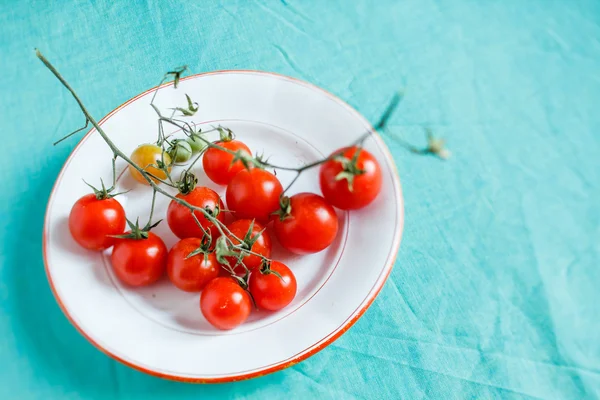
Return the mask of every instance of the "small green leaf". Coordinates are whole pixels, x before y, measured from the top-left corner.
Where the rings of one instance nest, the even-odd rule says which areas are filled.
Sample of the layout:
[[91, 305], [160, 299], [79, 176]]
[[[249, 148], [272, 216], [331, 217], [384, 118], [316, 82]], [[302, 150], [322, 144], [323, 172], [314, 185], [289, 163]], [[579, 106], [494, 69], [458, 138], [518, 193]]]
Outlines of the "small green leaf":
[[174, 76], [174, 88], [177, 89], [181, 76], [187, 69], [187, 66], [183, 66], [179, 67], [172, 71], [167, 72], [166, 75], [167, 76], [171, 75]]
[[253, 166], [257, 166], [255, 167], [261, 168], [261, 166], [260, 162], [255, 162], [255, 160], [249, 153], [244, 150], [240, 150], [236, 151], [231, 163], [232, 166], [236, 161], [240, 161], [244, 167], [244, 168], [248, 170]]
[[195, 113], [195, 111], [191, 111], [180, 107], [176, 107], [171, 109], [181, 112], [183, 115], [188, 116], [193, 116]]
[[345, 179], [346, 179], [348, 184], [348, 188], [350, 192], [353, 192], [353, 187], [354, 179], [355, 175], [349, 172], [345, 171], [341, 171], [336, 175], [335, 180], [338, 181]]
[[135, 230], [136, 229], [136, 225], [133, 222], [126, 218], [126, 221], [131, 230]]
[[181, 194], [187, 194], [194, 190], [198, 182], [196, 176], [192, 173], [186, 170], [185, 169], [182, 173], [181, 177], [177, 184], [178, 189]]
[[147, 232], [159, 225], [162, 221], [162, 219], [159, 220], [153, 224], [149, 226], [144, 227], [144, 229], [143, 230]]
[[262, 263], [259, 269], [259, 270], [261, 274], [266, 275], [272, 274], [276, 276], [281, 279], [283, 279], [283, 278], [278, 272], [271, 269], [271, 263], [268, 259], [263, 259]]
[[439, 138], [434, 137], [433, 133], [430, 128], [426, 128], [427, 148], [420, 153], [427, 154], [433, 154], [444, 160], [448, 159], [451, 155], [451, 153], [445, 146], [445, 139]]
[[334, 157], [334, 161], [336, 161], [340, 163], [342, 167], [342, 171], [341, 171], [336, 175], [335, 180], [338, 181], [345, 179], [347, 180], [348, 188], [350, 192], [353, 192], [353, 188], [354, 180], [356, 176], [364, 174], [366, 171], [358, 167], [358, 157], [362, 148], [359, 146], [357, 146], [352, 158], [350, 159], [341, 154]]
[[128, 189], [128, 190], [112, 194], [109, 195], [109, 198], [113, 198], [117, 196], [125, 194], [130, 192], [133, 189]]
[[237, 282], [242, 288], [247, 289], [248, 285], [247, 281], [247, 277], [248, 273], [246, 273], [246, 276], [242, 277], [235, 275], [230, 276], [235, 280], [237, 281]]
[[255, 221], [256, 220], [252, 219], [249, 226], [248, 230], [245, 235], [243, 241], [244, 242], [249, 242], [252, 238], [252, 234], [254, 226]]
[[291, 204], [290, 198], [287, 196], [282, 196], [280, 199], [280, 208], [272, 213], [271, 215], [276, 215], [279, 217], [280, 221], [284, 221], [285, 219], [290, 218], [292, 209]]
[[263, 228], [263, 229], [246, 242], [249, 247], [249, 249], [252, 249], [253, 245], [259, 240], [266, 228]]
[[225, 236], [220, 236], [217, 240], [215, 247], [215, 252], [217, 260], [220, 264], [226, 265], [231, 267], [230, 262], [224, 257], [235, 257], [239, 254], [230, 249]]
[[187, 108], [177, 107], [171, 109], [181, 112], [184, 116], [193, 116], [198, 110], [198, 103], [192, 101], [192, 100], [187, 94], [185, 95], [187, 100], [188, 106]]
[[205, 253], [205, 251], [202, 247], [202, 246], [198, 248], [189, 253], [185, 258], [186, 259], [192, 258], [193, 257], [199, 254], [201, 254]]
[[269, 274], [272, 274], [276, 276], [280, 279], [283, 280], [283, 277], [276, 271], [269, 269]]
[[147, 231], [139, 228], [139, 218], [137, 218], [135, 224], [130, 220], [126, 218], [127, 223], [130, 228], [131, 232], [125, 234], [119, 235], [112, 235], [111, 237], [127, 239], [133, 239], [138, 240], [143, 239], [147, 239], [149, 235]]
[[102, 179], [101, 180], [101, 184], [102, 188], [101, 190], [97, 189], [86, 181], [82, 179], [85, 184], [92, 189], [96, 199], [101, 200], [109, 199], [125, 192], [115, 194], [113, 195], [109, 193], [115, 188], [112, 188], [106, 189], [105, 185]]
[[188, 104], [188, 110], [194, 112], [194, 113], [198, 111], [198, 103], [193, 102], [190, 97], [186, 94], [185, 94]]
[[219, 132], [220, 138], [220, 140], [225, 142], [233, 140], [235, 136], [231, 130], [231, 129], [223, 127], [219, 125], [216, 128], [212, 127], [215, 129]]

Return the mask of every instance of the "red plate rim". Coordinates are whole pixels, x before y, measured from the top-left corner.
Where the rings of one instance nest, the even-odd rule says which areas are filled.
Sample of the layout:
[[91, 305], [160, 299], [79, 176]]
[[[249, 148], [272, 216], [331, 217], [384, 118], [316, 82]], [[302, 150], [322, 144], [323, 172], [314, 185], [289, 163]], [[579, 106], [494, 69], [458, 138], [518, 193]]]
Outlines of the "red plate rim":
[[[47, 231], [49, 220], [49, 210], [57, 185], [61, 181], [66, 167], [70, 160], [96, 128], [91, 128], [72, 151], [67, 158], [53, 186], [46, 209], [43, 234], [43, 256], [45, 271], [50, 287], [55, 299], [63, 313], [80, 334], [98, 349], [110, 357], [134, 369], [160, 378], [191, 383], [221, 383], [232, 382], [259, 377], [285, 369], [302, 361], [322, 350], [341, 336], [361, 317], [371, 305], [383, 287], [393, 268], [399, 249], [403, 231], [404, 219], [403, 199], [400, 180], [392, 155], [381, 137], [367, 120], [356, 110], [351, 106], [331, 93], [315, 85], [301, 80], [277, 73], [254, 70], [219, 70], [203, 73], [195, 74], [181, 78], [181, 81], [204, 76], [234, 73], [243, 73], [272, 76], [293, 82], [321, 92], [331, 99], [344, 107], [358, 118], [375, 134], [375, 138], [391, 164], [395, 190], [399, 200], [399, 222], [400, 226], [391, 251], [392, 257], [388, 259], [387, 263], [383, 270], [384, 275], [383, 279], [379, 278], [377, 286], [372, 290], [354, 313], [339, 327], [327, 336], [289, 359], [250, 373], [214, 378], [192, 378], [184, 376], [166, 374], [139, 366], [112, 353], [93, 340], [74, 320], [61, 300], [56, 290], [49, 271], [47, 253]], [[97, 123], [100, 125], [117, 112], [131, 103], [158, 88], [157, 86], [143, 92], [120, 105], [105, 116]], [[160, 88], [171, 86], [174, 82], [168, 82], [160, 86]]]

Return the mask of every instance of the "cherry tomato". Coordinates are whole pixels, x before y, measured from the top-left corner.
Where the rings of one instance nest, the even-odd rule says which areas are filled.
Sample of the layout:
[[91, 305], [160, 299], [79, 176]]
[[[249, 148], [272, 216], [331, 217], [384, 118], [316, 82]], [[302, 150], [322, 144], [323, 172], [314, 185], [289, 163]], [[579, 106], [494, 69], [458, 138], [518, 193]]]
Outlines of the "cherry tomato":
[[168, 153], [172, 160], [176, 163], [184, 163], [188, 161], [191, 157], [193, 152], [190, 144], [186, 140], [180, 139], [176, 139], [172, 141], [172, 146], [168, 149]]
[[268, 222], [271, 214], [277, 210], [279, 206], [279, 197], [283, 191], [283, 187], [277, 178], [271, 173], [265, 170], [258, 168], [240, 171], [231, 181], [227, 187], [226, 194], [226, 198], [228, 209], [233, 212], [236, 218], [245, 219], [255, 219], [264, 224]]
[[117, 239], [114, 245], [111, 260], [114, 272], [121, 281], [131, 286], [145, 286], [156, 282], [164, 273], [166, 267], [168, 252], [164, 243], [160, 237], [149, 231], [147, 239], [135, 239], [131, 238], [123, 239]]
[[[158, 165], [157, 163], [162, 161], [167, 166], [170, 172], [171, 158], [167, 152], [163, 152], [162, 148], [154, 144], [142, 144], [134, 150], [130, 157], [134, 163], [145, 171], [150, 173], [158, 178], [163, 180], [167, 178], [167, 174], [162, 170], [156, 167], [150, 166], [151, 165]], [[139, 171], [130, 165], [129, 170], [133, 177], [139, 182], [146, 184], [148, 183]], [[159, 182], [155, 177], [151, 179], [156, 183]]]
[[69, 227], [71, 234], [77, 243], [83, 247], [90, 250], [103, 250], [113, 245], [116, 240], [108, 235], [118, 235], [124, 232], [126, 222], [125, 211], [119, 202], [113, 198], [98, 200], [95, 194], [87, 194], [79, 199], [72, 207], [69, 217]]
[[191, 147], [192, 151], [192, 154], [196, 154], [204, 150], [207, 146], [206, 141], [202, 140], [203, 134], [200, 132], [193, 132], [186, 140]]
[[271, 261], [269, 270], [265, 271], [261, 268], [256, 270], [251, 273], [249, 281], [249, 289], [259, 309], [274, 311], [282, 309], [290, 303], [296, 295], [297, 287], [296, 279], [292, 271], [283, 263], [276, 261]]
[[[241, 161], [237, 161], [233, 164], [234, 155], [220, 149], [211, 147], [203, 154], [203, 167], [205, 172], [210, 179], [217, 184], [224, 185], [228, 184], [237, 173], [245, 168]], [[227, 141], [219, 141], [214, 144], [235, 152], [242, 150], [251, 155], [250, 149], [242, 142], [235, 140], [231, 140]]]
[[218, 277], [209, 282], [202, 292], [200, 299], [200, 306], [202, 313], [207, 320], [215, 327], [222, 330], [229, 330], [235, 328], [246, 320], [250, 313], [252, 308], [251, 299], [249, 295], [240, 285], [237, 281], [229, 277]]
[[[186, 207], [171, 199], [167, 212], [167, 221], [170, 228], [175, 235], [181, 239], [191, 237], [202, 238], [205, 232], [199, 227], [194, 218], [191, 211]], [[208, 187], [196, 187], [189, 193], [185, 195], [179, 193], [176, 197], [184, 200], [190, 204], [197, 207], [203, 208], [212, 214], [218, 220], [223, 222], [225, 217], [222, 211], [224, 207], [223, 203], [218, 194]], [[201, 225], [205, 230], [211, 233], [213, 244], [219, 236], [218, 228], [199, 211], [193, 211]]]
[[[382, 185], [382, 173], [378, 162], [370, 153], [363, 149], [361, 149], [356, 161], [354, 175], [351, 166], [345, 166], [343, 161], [333, 160], [323, 163], [320, 170], [320, 187], [325, 198], [329, 203], [338, 208], [346, 210], [358, 209], [364, 207], [373, 201], [379, 193]], [[349, 161], [352, 160], [357, 150], [356, 146], [336, 150], [333, 154], [342, 153], [342, 156]], [[343, 178], [344, 172], [353, 176], [350, 182], [347, 178]]]
[[281, 245], [290, 251], [299, 254], [308, 254], [318, 252], [329, 246], [335, 238], [338, 230], [338, 219], [334, 208], [321, 196], [311, 193], [300, 193], [289, 197], [289, 213], [283, 217], [277, 216], [273, 216], [275, 234]]
[[188, 257], [192, 252], [201, 247], [201, 239], [195, 238], [185, 238], [176, 243], [168, 253], [167, 268], [168, 277], [175, 286], [184, 291], [191, 292], [201, 291], [211, 280], [219, 276], [220, 267], [213, 252], [207, 253], [201, 253]]
[[[245, 219], [231, 222], [227, 227], [233, 235], [228, 235], [236, 246], [241, 242], [232, 236], [242, 239], [245, 238], [252, 224], [253, 226], [250, 237], [243, 242], [246, 249], [248, 249], [265, 257], [269, 258], [271, 254], [271, 239], [268, 233], [260, 223]], [[242, 260], [245, 266], [249, 269], [253, 269], [261, 265], [262, 258], [253, 254], [247, 254]], [[233, 269], [238, 261], [235, 257], [225, 257]], [[238, 270], [243, 269], [240, 266]]]

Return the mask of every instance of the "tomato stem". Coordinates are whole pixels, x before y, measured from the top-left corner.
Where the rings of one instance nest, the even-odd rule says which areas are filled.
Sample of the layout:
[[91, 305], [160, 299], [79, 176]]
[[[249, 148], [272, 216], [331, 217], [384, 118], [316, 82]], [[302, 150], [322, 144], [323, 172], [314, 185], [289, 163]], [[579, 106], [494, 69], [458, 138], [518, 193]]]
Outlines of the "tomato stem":
[[[157, 192], [165, 196], [189, 209], [196, 223], [201, 226], [199, 221], [194, 212], [199, 211], [207, 219], [215, 225], [230, 247], [239, 251], [243, 250], [250, 254], [256, 255], [265, 259], [265, 257], [249, 250], [244, 250], [241, 245], [235, 245], [229, 236], [233, 237], [241, 243], [241, 239], [236, 237], [223, 223], [214, 217], [207, 210], [192, 205], [186, 201], [170, 194], [155, 183], [153, 179], [157, 179], [157, 181], [175, 187], [168, 173], [169, 183], [155, 176], [136, 164], [116, 146], [89, 112], [75, 91], [50, 62], [36, 48], [36, 55], [70, 93], [75, 100], [86, 119], [97, 131], [113, 152], [115, 158], [120, 157], [142, 175], [142, 176], [153, 189], [153, 205]], [[161, 119], [173, 124], [177, 124], [170, 120], [167, 120], [161, 117]], [[160, 116], [159, 110], [152, 104], [153, 107]], [[153, 212], [154, 206], [152, 206], [151, 217]], [[235, 275], [233, 268], [230, 272]], [[243, 267], [248, 270], [242, 261]], [[164, 161], [164, 148], [162, 158]], [[139, 233], [134, 233], [137, 237]], [[155, 93], [153, 100], [157, 94]], [[163, 161], [163, 168], [165, 164]], [[203, 231], [206, 232], [203, 227]]]
[[86, 124], [82, 127], [74, 131], [63, 137], [57, 141], [52, 144], [55, 146], [65, 140], [76, 134], [81, 131], [86, 129], [87, 128], [89, 124], [89, 120], [87, 118], [85, 123]]
[[150, 213], [147, 224], [146, 225], [144, 228], [144, 230], [149, 230], [152, 225], [152, 220], [155, 207], [156, 193], [158, 192], [154, 189], [153, 188], [153, 192], [152, 199]]
[[142, 175], [142, 176], [155, 191], [173, 200], [187, 208], [191, 211], [199, 211], [216, 226], [223, 233], [222, 227], [224, 224], [215, 218], [202, 208], [194, 206], [185, 201], [170, 194], [153, 181], [153, 175], [141, 168], [136, 164], [116, 146], [89, 112], [75, 91], [56, 69], [41, 53], [37, 48], [36, 55], [70, 93], [77, 103], [82, 112], [91, 125], [94, 127], [116, 156], [121, 158]]
[[113, 154], [112, 163], [112, 184], [111, 188], [108, 189], [109, 192], [113, 191], [116, 187], [116, 178], [117, 180], [116, 171], [116, 163], [117, 155], [115, 154]]

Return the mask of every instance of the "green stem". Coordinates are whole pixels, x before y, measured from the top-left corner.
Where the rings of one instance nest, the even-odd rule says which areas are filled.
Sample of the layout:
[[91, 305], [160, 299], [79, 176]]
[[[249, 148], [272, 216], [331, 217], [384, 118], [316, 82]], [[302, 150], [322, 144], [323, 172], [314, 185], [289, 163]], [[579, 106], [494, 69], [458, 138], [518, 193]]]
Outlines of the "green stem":
[[85, 125], [82, 127], [74, 131], [63, 137], [59, 140], [53, 143], [54, 146], [69, 138], [79, 132], [86, 129], [87, 128], [89, 124], [89, 120], [86, 119]]
[[117, 180], [116, 171], [116, 159], [117, 159], [116, 155], [113, 155], [112, 162], [112, 177], [113, 175], [112, 185], [110, 189], [108, 190], [110, 191], [114, 190], [116, 186], [116, 178]]
[[151, 207], [149, 218], [146, 226], [148, 229], [151, 225], [152, 227], [152, 222], [155, 206], [156, 195], [157, 191], [155, 190], [153, 190], [153, 194], [152, 198]]
[[199, 211], [222, 231], [221, 226], [225, 226], [222, 222], [213, 217], [207, 211], [202, 208], [194, 206], [185, 201], [170, 194], [155, 183], [147, 172], [136, 164], [116, 146], [89, 112], [75, 91], [56, 69], [41, 53], [37, 48], [36, 55], [42, 62], [71, 94], [79, 106], [82, 112], [86, 118], [98, 132], [113, 152], [115, 157], [119, 157], [126, 161], [131, 167], [138, 171], [154, 190], [184, 206], [191, 211]]

